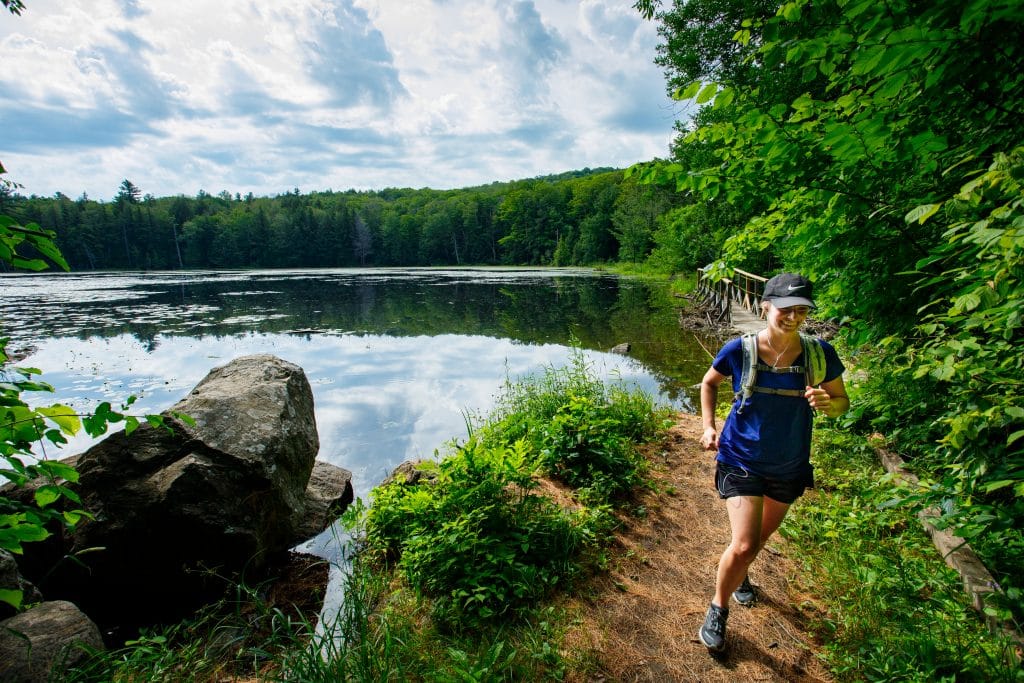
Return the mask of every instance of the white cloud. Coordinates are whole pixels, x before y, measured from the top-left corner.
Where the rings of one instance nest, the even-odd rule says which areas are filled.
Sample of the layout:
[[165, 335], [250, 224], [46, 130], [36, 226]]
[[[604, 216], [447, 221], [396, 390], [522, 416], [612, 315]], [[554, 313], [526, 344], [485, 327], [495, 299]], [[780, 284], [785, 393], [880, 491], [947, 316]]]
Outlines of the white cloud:
[[111, 198], [124, 177], [157, 196], [199, 191], [273, 194], [298, 187], [303, 190], [394, 187], [458, 187], [597, 166], [622, 166], [667, 153], [674, 115], [659, 69], [652, 64], [657, 38], [654, 25], [641, 20], [627, 0], [474, 0], [297, 0], [291, 4], [251, 0], [140, 2], [136, 0], [33, 0], [24, 14], [0, 22], [0, 44], [6, 67], [0, 78], [0, 120], [6, 133], [2, 163], [28, 193]]

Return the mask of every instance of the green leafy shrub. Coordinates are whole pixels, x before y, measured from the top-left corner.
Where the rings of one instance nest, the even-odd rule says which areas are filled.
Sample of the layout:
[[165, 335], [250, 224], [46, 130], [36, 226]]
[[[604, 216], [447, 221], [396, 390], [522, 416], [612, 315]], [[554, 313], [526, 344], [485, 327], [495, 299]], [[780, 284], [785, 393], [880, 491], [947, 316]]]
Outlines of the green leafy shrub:
[[545, 470], [574, 488], [586, 490], [588, 495], [597, 500], [606, 500], [627, 493], [642, 481], [647, 462], [636, 453], [632, 442], [625, 433], [631, 428], [611, 413], [606, 405], [598, 403], [590, 396], [568, 396], [565, 404], [561, 406], [548, 424], [541, 428], [539, 436], [540, 462]]
[[[364, 535], [368, 554], [395, 566], [414, 588], [433, 601], [435, 617], [442, 623], [473, 627], [499, 616], [523, 614], [551, 590], [572, 580], [591, 561], [600, 561], [601, 540], [615, 526], [608, 501], [642, 484], [646, 463], [633, 444], [656, 434], [662, 417], [648, 395], [593, 379], [579, 350], [567, 367], [547, 369], [541, 376], [508, 383], [491, 416], [477, 428], [469, 420], [471, 435], [467, 443], [454, 449], [436, 464], [437, 477], [422, 477], [411, 485], [401, 478], [374, 490], [374, 500], [366, 515]], [[538, 493], [538, 474], [543, 472], [556, 476], [575, 489], [579, 503], [571, 510]]]
[[607, 512], [600, 508], [569, 511], [533, 491], [537, 485], [524, 443], [508, 447], [487, 446], [474, 438], [441, 461], [437, 478], [410, 485], [401, 480], [377, 488], [366, 521], [367, 551], [397, 558], [397, 568], [417, 590], [433, 600], [435, 617], [442, 623], [471, 627], [494, 617], [519, 613], [557, 586], [564, 584], [578, 572], [580, 554], [597, 546], [599, 529], [607, 525]]
[[594, 377], [583, 355], [577, 349], [567, 365], [559, 368], [550, 367], [541, 375], [506, 384], [505, 392], [480, 430], [481, 438], [487, 443], [507, 445], [523, 439], [545, 471], [584, 493], [589, 499], [604, 501], [626, 493], [642, 481], [646, 463], [635, 451], [635, 443], [647, 441], [657, 434], [665, 415], [645, 392], [614, 383], [610, 385]]
[[919, 508], [932, 506], [942, 512], [937, 524], [950, 528], [970, 542], [1002, 585], [1005, 603], [989, 607], [1002, 618], [1024, 618], [1024, 528], [1024, 404], [1020, 388], [1024, 382], [1024, 358], [1019, 351], [1024, 329], [1024, 236], [1021, 232], [1024, 196], [1024, 147], [1007, 154], [998, 154], [986, 172], [974, 174], [958, 193], [944, 201], [921, 206], [906, 214], [907, 222], [945, 222], [945, 242], [916, 265], [921, 289], [931, 292], [932, 300], [922, 310], [922, 318], [911, 334], [884, 338], [879, 352], [863, 356], [863, 366], [870, 375], [851, 412], [850, 424], [883, 432], [927, 486], [906, 494], [901, 500]]
[[826, 638], [825, 655], [830, 667], [843, 680], [983, 681], [1014, 680], [1010, 642], [990, 633], [963, 591], [959, 575], [943, 562], [912, 510], [900, 505], [891, 476], [879, 476], [876, 458], [864, 438], [831, 429], [815, 430], [816, 491], [794, 507], [781, 530], [816, 581], [811, 591], [822, 598], [828, 612], [808, 612]]

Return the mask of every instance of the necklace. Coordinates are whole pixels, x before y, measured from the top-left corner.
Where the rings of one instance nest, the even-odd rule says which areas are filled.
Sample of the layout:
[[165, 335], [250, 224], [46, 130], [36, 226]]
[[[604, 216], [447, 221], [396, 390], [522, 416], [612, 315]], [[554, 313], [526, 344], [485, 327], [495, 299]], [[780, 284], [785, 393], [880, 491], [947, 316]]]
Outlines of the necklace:
[[782, 355], [786, 353], [791, 345], [792, 339], [788, 340], [782, 351], [777, 351], [772, 343], [770, 332], [766, 332], [766, 340], [772, 352], [776, 354], [775, 359], [772, 365], [773, 369], [777, 367]]

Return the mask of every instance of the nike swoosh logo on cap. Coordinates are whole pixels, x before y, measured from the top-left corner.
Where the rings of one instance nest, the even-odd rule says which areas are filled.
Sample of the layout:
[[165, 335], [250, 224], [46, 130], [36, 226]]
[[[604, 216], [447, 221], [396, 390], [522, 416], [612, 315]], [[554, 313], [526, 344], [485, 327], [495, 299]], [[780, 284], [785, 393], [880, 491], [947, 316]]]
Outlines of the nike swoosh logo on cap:
[[788, 288], [789, 291], [791, 291], [802, 288], [802, 285], [798, 285], [794, 286], [793, 285], [789, 285]]

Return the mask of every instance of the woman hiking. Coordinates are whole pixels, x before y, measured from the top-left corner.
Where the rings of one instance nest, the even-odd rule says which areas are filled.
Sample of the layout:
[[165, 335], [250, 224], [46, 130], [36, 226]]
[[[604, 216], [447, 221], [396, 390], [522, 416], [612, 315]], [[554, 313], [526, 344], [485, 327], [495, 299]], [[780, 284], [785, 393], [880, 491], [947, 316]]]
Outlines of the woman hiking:
[[[757, 597], [747, 575], [748, 568], [782, 521], [791, 504], [814, 482], [809, 456], [814, 411], [836, 418], [850, 407], [842, 376], [845, 368], [830, 343], [800, 333], [800, 328], [811, 309], [815, 308], [810, 280], [798, 274], [784, 273], [767, 280], [761, 304], [768, 325], [758, 333], [730, 340], [721, 348], [701, 383], [702, 447], [717, 451], [715, 480], [720, 497], [725, 501], [732, 537], [718, 564], [714, 595], [699, 633], [700, 640], [712, 652], [724, 651], [730, 595], [742, 606], [752, 606]], [[715, 414], [718, 386], [730, 376], [735, 400], [720, 432]]]

